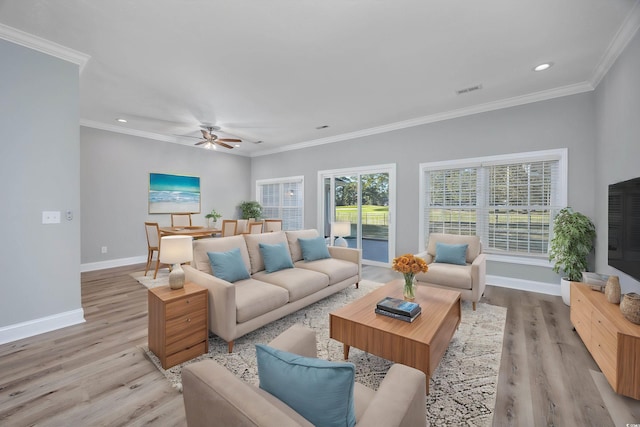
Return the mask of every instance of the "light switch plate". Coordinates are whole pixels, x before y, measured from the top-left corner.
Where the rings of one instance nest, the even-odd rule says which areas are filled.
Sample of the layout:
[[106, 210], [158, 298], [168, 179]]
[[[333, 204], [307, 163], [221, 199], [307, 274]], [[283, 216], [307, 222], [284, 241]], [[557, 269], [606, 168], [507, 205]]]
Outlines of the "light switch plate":
[[55, 224], [60, 223], [60, 211], [43, 211], [42, 214], [42, 223], [45, 224]]

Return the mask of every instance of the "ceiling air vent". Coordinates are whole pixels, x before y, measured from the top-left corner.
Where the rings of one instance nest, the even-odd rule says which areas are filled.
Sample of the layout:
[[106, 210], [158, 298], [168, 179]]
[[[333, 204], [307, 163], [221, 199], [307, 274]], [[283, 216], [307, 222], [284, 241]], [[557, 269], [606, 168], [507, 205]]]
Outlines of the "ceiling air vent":
[[480, 84], [473, 86], [457, 90], [456, 89], [456, 94], [459, 95], [465, 94], [468, 93], [482, 89], [482, 85]]

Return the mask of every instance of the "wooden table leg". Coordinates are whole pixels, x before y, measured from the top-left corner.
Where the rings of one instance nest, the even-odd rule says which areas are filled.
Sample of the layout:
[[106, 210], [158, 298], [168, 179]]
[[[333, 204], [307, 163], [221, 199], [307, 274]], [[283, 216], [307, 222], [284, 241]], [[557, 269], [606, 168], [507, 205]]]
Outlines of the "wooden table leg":
[[348, 360], [349, 353], [350, 349], [350, 346], [346, 344], [343, 344], [344, 354], [344, 360]]

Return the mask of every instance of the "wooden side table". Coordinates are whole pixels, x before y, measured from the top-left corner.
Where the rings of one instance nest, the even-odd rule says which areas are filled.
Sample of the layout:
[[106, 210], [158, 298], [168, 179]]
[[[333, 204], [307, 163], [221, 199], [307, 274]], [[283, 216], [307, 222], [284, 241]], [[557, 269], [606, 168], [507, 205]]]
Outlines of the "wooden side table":
[[157, 355], [164, 369], [194, 358], [208, 351], [208, 297], [206, 288], [192, 283], [186, 283], [182, 289], [174, 290], [167, 286], [158, 287], [149, 289], [148, 296], [148, 337], [149, 349]]

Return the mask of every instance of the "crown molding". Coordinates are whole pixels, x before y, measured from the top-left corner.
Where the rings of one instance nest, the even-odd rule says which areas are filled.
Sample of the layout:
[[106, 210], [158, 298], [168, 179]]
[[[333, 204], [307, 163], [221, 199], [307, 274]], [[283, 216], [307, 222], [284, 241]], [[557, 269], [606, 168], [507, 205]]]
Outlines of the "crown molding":
[[453, 119], [480, 113], [488, 112], [546, 100], [577, 94], [595, 90], [590, 81], [574, 84], [524, 95], [486, 103], [469, 107], [398, 122], [348, 133], [333, 136], [289, 145], [285, 147], [262, 151], [252, 154], [251, 157], [256, 157], [311, 147], [363, 137], [422, 125], [431, 123]]
[[598, 85], [635, 35], [640, 27], [640, 0], [636, 0], [634, 5], [622, 24], [602, 57], [595, 68], [590, 82], [595, 89]]
[[0, 38], [46, 54], [75, 64], [79, 66], [79, 72], [81, 73], [91, 56], [56, 43], [0, 23]]

